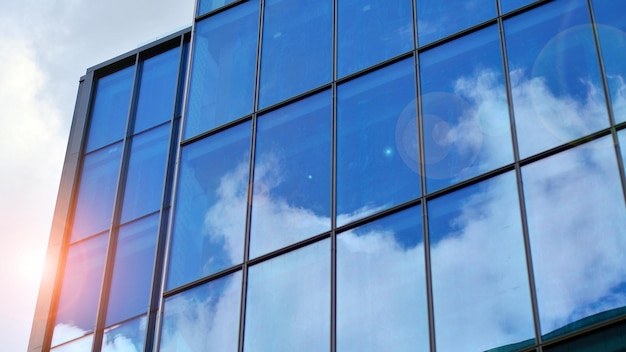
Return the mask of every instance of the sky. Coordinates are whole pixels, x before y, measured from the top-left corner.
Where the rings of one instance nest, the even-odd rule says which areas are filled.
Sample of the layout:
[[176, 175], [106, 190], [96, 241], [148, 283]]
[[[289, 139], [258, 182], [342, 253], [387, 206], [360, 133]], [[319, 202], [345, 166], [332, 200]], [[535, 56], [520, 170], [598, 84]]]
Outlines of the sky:
[[2, 291], [0, 302], [0, 349], [6, 351], [26, 351], [37, 297], [40, 278], [44, 269], [44, 260], [79, 80], [88, 68], [190, 25], [193, 18], [194, 0], [136, 0], [132, 1], [110, 0], [21, 0], [0, 2], [0, 118], [0, 166], [0, 221], [4, 230], [0, 234], [0, 283]]

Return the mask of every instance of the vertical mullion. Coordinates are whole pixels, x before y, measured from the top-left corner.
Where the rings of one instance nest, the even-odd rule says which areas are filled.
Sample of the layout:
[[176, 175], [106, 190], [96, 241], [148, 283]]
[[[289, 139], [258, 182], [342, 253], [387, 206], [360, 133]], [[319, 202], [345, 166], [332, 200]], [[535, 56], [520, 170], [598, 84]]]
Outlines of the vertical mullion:
[[333, 0], [332, 37], [332, 74], [331, 97], [331, 169], [330, 206], [331, 230], [330, 235], [331, 247], [330, 260], [331, 260], [330, 285], [330, 352], [336, 352], [337, 326], [337, 257], [336, 224], [336, 178], [337, 164], [336, 160], [337, 156], [337, 82], [338, 50], [338, 0]]

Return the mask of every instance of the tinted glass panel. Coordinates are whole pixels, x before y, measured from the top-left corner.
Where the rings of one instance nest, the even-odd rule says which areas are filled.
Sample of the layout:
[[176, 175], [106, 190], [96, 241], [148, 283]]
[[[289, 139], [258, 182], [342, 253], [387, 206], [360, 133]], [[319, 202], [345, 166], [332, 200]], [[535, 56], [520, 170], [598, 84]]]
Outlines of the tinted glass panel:
[[499, 0], [502, 12], [502, 13], [506, 13], [515, 10], [531, 3], [539, 1], [540, 0]]
[[249, 268], [245, 332], [244, 351], [292, 351], [313, 352], [328, 351], [330, 346], [330, 240], [324, 240], [253, 266]]
[[417, 139], [414, 67], [412, 59], [408, 59], [346, 83], [338, 87], [337, 134], [337, 224], [341, 225], [375, 212], [412, 199], [420, 195]]
[[272, 112], [259, 118], [257, 124], [257, 139], [255, 164], [250, 256], [253, 257], [326, 231], [330, 230], [331, 99], [330, 91], [327, 91]]
[[258, 0], [251, 0], [197, 23], [195, 31], [194, 43], [185, 132], [184, 137], [188, 138], [236, 119], [252, 112], [254, 95], [258, 28], [258, 15], [259, 7]]
[[77, 352], [90, 351], [92, 346], [94, 335], [93, 334], [64, 345], [51, 349], [51, 351], [56, 352]]
[[523, 237], [515, 174], [511, 172], [436, 199], [428, 203], [436, 341], [438, 351], [483, 351], [528, 340], [526, 345], [534, 344], [534, 327], [530, 299]]
[[533, 10], [511, 18], [504, 22], [516, 124], [521, 157], [525, 157], [570, 141], [602, 128], [608, 126], [607, 110], [600, 79], [596, 53], [585, 0], [565, 0], [550, 2]]
[[131, 93], [134, 71], [134, 66], [132, 66], [98, 79], [96, 86], [96, 95], [92, 107], [90, 124], [88, 137], [86, 151], [90, 151], [103, 146], [122, 139], [124, 136], [129, 108], [130, 97]]
[[173, 288], [224, 269], [242, 261], [246, 217], [251, 125], [247, 122], [184, 147], [182, 151], [175, 209], [167, 287]]
[[427, 183], [427, 191], [434, 191], [504, 165], [513, 161], [509, 116], [497, 27], [492, 26], [420, 54], [421, 86]]
[[490, 19], [496, 17], [496, 9], [494, 0], [449, 0], [445, 1], [417, 0], [418, 44], [421, 46], [442, 38]]
[[626, 60], [626, 22], [623, 15], [626, 11], [626, 3], [621, 1], [603, 0], [593, 0], [593, 7], [595, 15], [602, 53], [604, 66], [607, 77], [616, 122], [621, 122], [626, 121], [626, 65], [623, 64]]
[[[624, 307], [626, 291], [626, 210], [612, 140], [610, 136], [575, 148], [526, 166], [522, 168], [532, 254], [541, 327], [544, 334], [598, 313]], [[559, 334], [565, 333], [572, 329], [560, 329]]]
[[549, 352], [596, 352], [600, 351], [605, 352], [621, 352], [626, 350], [626, 325], [625, 321], [592, 333], [581, 336], [553, 346], [543, 348], [544, 351]]
[[118, 325], [104, 331], [104, 334], [102, 346], [102, 351], [109, 352], [135, 352], [144, 351], [147, 319], [145, 316], [140, 318]]
[[241, 290], [241, 271], [208, 283], [172, 297], [165, 300], [164, 309], [164, 318], [161, 333], [160, 351], [187, 351], [192, 352], [215, 351], [234, 352], [238, 350], [238, 339]]
[[180, 52], [180, 48], [175, 48], [159, 55], [148, 59], [143, 62], [136, 113], [134, 131], [137, 133], [149, 128], [172, 119], [175, 95], [177, 88], [177, 82]]
[[83, 163], [81, 179], [76, 204], [76, 210], [74, 216], [71, 240], [73, 242], [105, 230], [109, 228], [113, 211], [113, 204], [118, 176], [122, 145], [119, 143], [85, 156]]
[[364, 2], [357, 0], [343, 0], [338, 2], [338, 76], [342, 77], [413, 49], [413, 24], [411, 0], [376, 0]]
[[424, 259], [421, 217], [421, 207], [418, 206], [384, 218], [341, 234], [337, 238], [337, 351], [429, 351]]
[[158, 210], [161, 205], [164, 183], [166, 162], [167, 162], [170, 129], [171, 125], [167, 124], [157, 128], [138, 135], [133, 138], [123, 203], [122, 209], [121, 222], [123, 223]]
[[333, 2], [329, 0], [301, 0], [297, 1], [283, 0], [266, 0], [265, 6], [262, 56], [261, 60], [260, 107], [265, 107], [314, 88], [331, 80], [332, 52], [332, 28]]
[[200, 16], [208, 12], [219, 8], [227, 4], [233, 3], [234, 2], [238, 0], [200, 0], [198, 6], [197, 12], [197, 16]]
[[121, 227], [119, 232], [113, 272], [106, 324], [108, 326], [148, 311], [156, 242], [158, 232], [159, 216], [155, 215]]
[[93, 331], [95, 324], [99, 296], [103, 274], [108, 235], [104, 234], [78, 243], [71, 246], [68, 251], [63, 282], [56, 314], [56, 318], [52, 341], [52, 346], [87, 334]]

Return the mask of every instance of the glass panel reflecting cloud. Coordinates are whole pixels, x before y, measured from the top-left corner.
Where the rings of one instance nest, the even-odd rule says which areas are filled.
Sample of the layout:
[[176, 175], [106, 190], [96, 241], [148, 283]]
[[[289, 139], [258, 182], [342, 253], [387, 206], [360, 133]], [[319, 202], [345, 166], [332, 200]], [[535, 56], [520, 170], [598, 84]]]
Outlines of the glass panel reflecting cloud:
[[92, 346], [93, 342], [94, 335], [92, 334], [71, 342], [51, 349], [51, 351], [56, 352], [81, 352], [90, 351]]
[[504, 165], [513, 161], [509, 114], [503, 74], [498, 28], [491, 26], [420, 54], [420, 75], [424, 132], [424, 141], [427, 182], [427, 191], [432, 192]]
[[140, 352], [144, 350], [146, 330], [147, 318], [144, 316], [124, 323], [105, 330], [104, 333], [102, 347], [102, 352]]
[[511, 172], [443, 196], [428, 203], [436, 342], [438, 351], [481, 351], [529, 340], [525, 345], [532, 345], [534, 341], [534, 328], [519, 204], [515, 174]]
[[159, 351], [168, 352], [201, 352], [205, 351], [236, 352], [238, 347], [239, 315], [240, 309], [242, 276], [240, 271], [231, 275], [215, 280], [172, 297], [166, 299], [164, 305], [164, 317]]
[[588, 143], [526, 166], [522, 168], [532, 254], [537, 292], [541, 330], [545, 334], [571, 323], [598, 313], [626, 306], [626, 210], [612, 140], [609, 136], [596, 141]]
[[337, 352], [348, 351], [429, 351], [428, 316], [426, 302], [424, 255], [421, 215], [421, 207], [417, 206], [378, 220], [341, 234], [337, 238]]

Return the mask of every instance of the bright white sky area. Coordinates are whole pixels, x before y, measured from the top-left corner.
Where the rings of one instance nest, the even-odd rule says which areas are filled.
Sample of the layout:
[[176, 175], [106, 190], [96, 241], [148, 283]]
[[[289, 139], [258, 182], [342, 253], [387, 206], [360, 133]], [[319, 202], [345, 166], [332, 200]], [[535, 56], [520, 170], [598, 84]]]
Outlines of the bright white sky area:
[[33, 317], [64, 156], [79, 79], [90, 67], [190, 25], [193, 18], [194, 0], [22, 0], [18, 1], [0, 1], [0, 97], [0, 221], [3, 229], [0, 234], [0, 351], [26, 351]]

